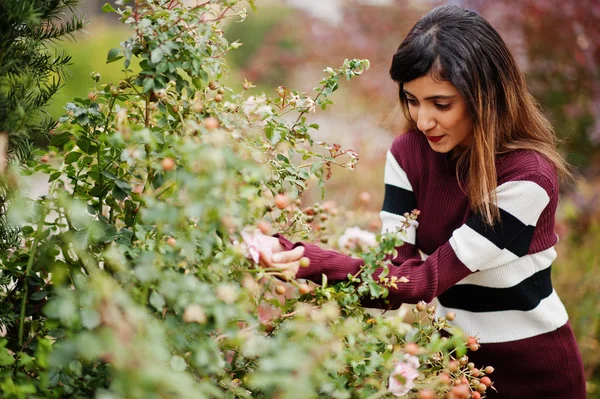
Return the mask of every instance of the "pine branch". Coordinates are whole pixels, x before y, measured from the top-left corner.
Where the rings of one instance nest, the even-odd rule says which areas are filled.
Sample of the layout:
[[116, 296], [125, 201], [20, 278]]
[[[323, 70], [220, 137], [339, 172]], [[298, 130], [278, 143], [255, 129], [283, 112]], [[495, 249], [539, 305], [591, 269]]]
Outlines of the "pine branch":
[[66, 37], [74, 38], [74, 34], [81, 29], [85, 27], [85, 22], [76, 15], [72, 15], [71, 19], [63, 23], [51, 21], [44, 26], [31, 33], [41, 40], [57, 40]]
[[0, 73], [0, 131], [9, 132], [9, 146], [12, 157], [19, 160], [28, 159], [32, 151], [31, 139], [37, 136], [46, 134], [57, 125], [48, 115], [45, 108], [51, 99], [58, 91], [69, 76], [68, 66], [72, 60], [70, 56], [55, 46], [58, 40], [64, 38], [73, 38], [75, 33], [84, 27], [85, 23], [75, 10], [79, 0], [0, 0]]

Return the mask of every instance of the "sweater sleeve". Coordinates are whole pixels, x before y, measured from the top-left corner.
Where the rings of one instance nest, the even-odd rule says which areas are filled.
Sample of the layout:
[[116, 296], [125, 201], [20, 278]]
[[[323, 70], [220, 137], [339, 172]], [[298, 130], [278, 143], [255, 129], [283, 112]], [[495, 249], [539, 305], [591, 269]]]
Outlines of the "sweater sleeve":
[[[428, 302], [445, 291], [470, 274], [478, 271], [497, 267], [515, 260], [527, 254], [536, 224], [542, 212], [550, 201], [550, 196], [554, 194], [554, 187], [548, 178], [538, 174], [529, 174], [504, 183], [498, 186], [495, 192], [500, 212], [500, 220], [492, 226], [485, 225], [481, 215], [475, 214], [463, 225], [454, 231], [449, 241], [440, 247], [424, 260], [413, 256], [393, 260], [389, 276], [405, 277], [410, 281], [398, 285], [398, 289], [390, 288], [389, 299], [393, 302], [415, 303], [421, 300]], [[310, 268], [300, 269], [298, 277], [320, 282], [322, 273], [332, 281], [346, 279], [348, 274], [356, 274], [363, 264], [363, 260], [354, 258], [329, 250], [324, 250], [313, 244], [291, 243], [283, 238], [279, 239], [287, 249], [299, 245], [305, 245], [305, 254], [311, 261]], [[376, 278], [382, 270], [376, 270], [374, 277]]]

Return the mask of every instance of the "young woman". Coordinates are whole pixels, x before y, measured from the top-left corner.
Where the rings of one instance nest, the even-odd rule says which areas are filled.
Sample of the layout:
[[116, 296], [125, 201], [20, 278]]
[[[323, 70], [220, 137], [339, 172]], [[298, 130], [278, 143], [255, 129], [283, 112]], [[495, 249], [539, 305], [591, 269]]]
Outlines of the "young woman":
[[[412, 224], [390, 268], [390, 275], [409, 278], [409, 282], [390, 290], [389, 298], [393, 305], [438, 299], [437, 316], [444, 316], [449, 310], [456, 314], [454, 324], [469, 335], [479, 337], [481, 349], [468, 355], [476, 364], [495, 366], [494, 383], [498, 393], [489, 390], [489, 398], [584, 399], [585, 391], [582, 362], [565, 309], [551, 283], [550, 267], [556, 257], [554, 224], [558, 197], [558, 176], [569, 175], [566, 164], [557, 152], [554, 133], [529, 93], [523, 76], [502, 39], [490, 24], [475, 13], [453, 6], [441, 6], [429, 12], [414, 26], [393, 57], [390, 74], [399, 87], [400, 103], [414, 128], [396, 139], [387, 155], [385, 171], [385, 196], [381, 217], [384, 230], [393, 230], [405, 221], [404, 213], [420, 209], [419, 221]], [[271, 237], [274, 256], [263, 255], [264, 264], [289, 270], [297, 277], [320, 282], [323, 273], [331, 280], [342, 280], [359, 270], [363, 261], [305, 243], [292, 243], [283, 237]], [[311, 260], [309, 268], [297, 268], [301, 255]]]

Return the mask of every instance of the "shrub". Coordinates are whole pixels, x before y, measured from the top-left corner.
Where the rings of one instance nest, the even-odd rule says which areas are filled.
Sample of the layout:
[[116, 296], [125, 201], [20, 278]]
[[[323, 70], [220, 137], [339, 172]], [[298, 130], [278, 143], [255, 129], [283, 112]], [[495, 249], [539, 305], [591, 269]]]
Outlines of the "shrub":
[[[11, 207], [11, 217], [23, 225], [21, 245], [1, 254], [3, 291], [0, 360], [4, 397], [188, 398], [219, 397], [294, 397], [373, 398], [389, 395], [415, 397], [418, 390], [456, 391], [455, 397], [464, 397], [481, 385], [479, 378], [486, 373], [468, 364], [465, 342], [477, 346], [457, 332], [449, 338], [441, 336], [448, 320], [434, 320], [431, 308], [419, 303], [412, 326], [398, 318], [368, 314], [359, 304], [368, 296], [384, 302], [389, 286], [403, 281], [373, 281], [372, 273], [401, 242], [396, 233], [379, 238], [379, 246], [361, 254], [367, 260], [363, 272], [346, 282], [308, 287], [305, 282], [281, 280], [275, 271], [261, 268], [249, 258], [243, 236], [257, 228], [301, 238], [312, 237], [308, 211], [299, 208], [308, 180], [316, 179], [322, 187], [335, 165], [353, 169], [358, 159], [356, 152], [310, 138], [317, 125], [309, 124], [307, 116], [318, 108], [326, 109], [341, 81], [361, 74], [370, 66], [366, 60], [346, 60], [339, 69], [328, 68], [313, 97], [280, 86], [275, 97], [245, 97], [251, 81], [224, 88], [225, 55], [240, 44], [227, 42], [222, 33], [223, 21], [243, 19], [246, 11], [233, 0], [215, 0], [189, 7], [176, 0], [152, 0], [114, 10], [109, 4], [103, 9], [116, 12], [132, 30], [132, 36], [108, 54], [107, 62], [124, 61], [123, 79], [119, 83], [95, 87], [87, 98], [76, 98], [65, 107], [67, 111], [39, 163], [24, 173], [45, 172], [50, 184], [49, 194], [33, 202], [20, 201]], [[131, 63], [139, 63], [140, 73], [133, 73]], [[98, 83], [98, 73], [90, 75]]]

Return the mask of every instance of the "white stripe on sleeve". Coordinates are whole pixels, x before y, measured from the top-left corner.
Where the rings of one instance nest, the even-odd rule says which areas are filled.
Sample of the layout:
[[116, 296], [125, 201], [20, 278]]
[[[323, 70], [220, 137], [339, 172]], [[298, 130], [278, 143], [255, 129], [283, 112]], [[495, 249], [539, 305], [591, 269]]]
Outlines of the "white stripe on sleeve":
[[386, 163], [385, 167], [384, 178], [385, 184], [387, 184], [402, 188], [408, 190], [412, 192], [413, 190], [406, 173], [401, 167], [396, 160], [391, 151], [388, 151], [386, 157]]

